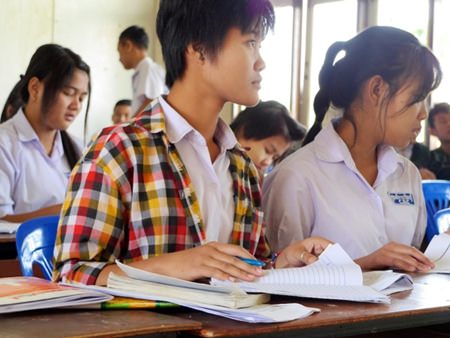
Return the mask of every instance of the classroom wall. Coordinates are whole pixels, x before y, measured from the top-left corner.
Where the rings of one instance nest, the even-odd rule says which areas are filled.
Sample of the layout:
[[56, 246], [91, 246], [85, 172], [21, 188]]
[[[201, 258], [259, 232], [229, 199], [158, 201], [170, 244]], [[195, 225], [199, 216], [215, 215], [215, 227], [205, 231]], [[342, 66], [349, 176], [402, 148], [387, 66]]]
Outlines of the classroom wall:
[[[2, 107], [10, 91], [19, 78], [19, 74], [23, 74], [32, 55], [38, 46], [52, 42], [64, 45], [79, 54], [90, 65], [92, 74], [92, 92], [87, 133], [88, 137], [109, 123], [114, 103], [121, 98], [131, 98], [131, 78], [133, 71], [125, 71], [118, 59], [117, 40], [121, 31], [132, 24], [144, 26], [150, 37], [149, 55], [161, 64], [163, 64], [154, 26], [159, 0], [153, 0], [46, 0], [0, 0], [0, 20], [1, 24], [0, 41], [2, 48], [0, 55], [0, 106]], [[68, 131], [83, 138], [83, 125], [84, 115], [80, 115]]]

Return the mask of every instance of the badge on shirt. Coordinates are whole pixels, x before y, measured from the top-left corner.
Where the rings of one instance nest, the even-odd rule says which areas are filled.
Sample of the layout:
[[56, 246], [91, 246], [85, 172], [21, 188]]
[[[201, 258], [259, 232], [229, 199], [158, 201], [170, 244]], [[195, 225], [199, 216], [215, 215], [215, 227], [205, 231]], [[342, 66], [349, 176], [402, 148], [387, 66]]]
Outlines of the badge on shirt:
[[402, 205], [413, 205], [415, 204], [413, 194], [409, 193], [388, 193], [391, 199], [395, 204]]

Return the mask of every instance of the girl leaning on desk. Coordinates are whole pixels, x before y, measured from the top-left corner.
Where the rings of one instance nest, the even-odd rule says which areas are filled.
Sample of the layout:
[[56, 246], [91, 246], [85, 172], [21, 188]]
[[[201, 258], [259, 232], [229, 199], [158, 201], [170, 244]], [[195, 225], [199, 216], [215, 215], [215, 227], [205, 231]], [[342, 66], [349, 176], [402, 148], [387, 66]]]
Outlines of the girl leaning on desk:
[[[412, 34], [396, 28], [375, 26], [367, 29], [348, 41], [336, 42], [330, 46], [319, 76], [320, 88], [314, 100], [315, 123], [305, 138], [303, 147], [283, 162], [264, 180], [263, 195], [264, 209], [268, 230], [269, 241], [276, 249], [310, 236], [324, 236], [342, 246], [363, 269], [379, 269], [391, 267], [408, 271], [425, 271], [433, 267], [433, 263], [418, 250], [424, 238], [426, 222], [426, 211], [421, 188], [421, 178], [417, 169], [411, 162], [395, 152], [394, 147], [403, 148], [419, 134], [422, 122], [427, 116], [427, 95], [439, 85], [442, 76], [439, 62], [429, 49], [422, 45]], [[322, 129], [322, 123], [330, 106], [341, 109], [343, 114]]]
[[0, 219], [12, 222], [21, 222], [39, 216], [59, 214], [70, 172], [81, 155], [82, 143], [72, 137], [65, 131], [71, 124], [80, 112], [83, 102], [90, 92], [90, 68], [81, 58], [71, 50], [55, 44], [46, 44], [38, 48], [32, 57], [26, 71], [14, 88], [5, 105], [0, 126], [0, 199]]

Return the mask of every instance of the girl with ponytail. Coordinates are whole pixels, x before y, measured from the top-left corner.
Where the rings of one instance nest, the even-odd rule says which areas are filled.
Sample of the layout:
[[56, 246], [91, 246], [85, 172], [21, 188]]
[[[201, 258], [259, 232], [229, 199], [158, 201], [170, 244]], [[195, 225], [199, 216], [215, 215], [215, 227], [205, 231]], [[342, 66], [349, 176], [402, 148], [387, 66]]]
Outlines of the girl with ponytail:
[[[426, 99], [429, 93], [439, 85], [442, 73], [437, 58], [411, 34], [395, 27], [370, 27], [347, 42], [335, 42], [329, 49], [319, 76], [320, 88], [314, 100], [316, 119], [313, 126], [305, 138], [303, 147], [284, 161], [264, 180], [263, 201], [269, 241], [276, 251], [294, 241], [311, 236], [322, 236], [339, 243], [363, 269], [379, 269], [391, 267], [408, 271], [426, 271], [434, 265], [418, 250], [423, 242], [426, 223], [426, 213], [421, 188], [421, 179], [418, 171], [410, 161], [395, 152], [394, 147], [404, 148], [420, 131], [422, 122], [427, 116]], [[343, 116], [322, 127], [324, 118], [330, 106], [343, 112]]]
[[69, 174], [81, 155], [82, 143], [72, 137], [65, 131], [79, 114], [83, 102], [90, 92], [90, 67], [76, 54], [69, 49], [55, 44], [47, 44], [38, 48], [32, 57], [26, 71], [14, 88], [3, 110], [0, 131], [0, 219], [12, 222], [21, 222], [38, 216], [59, 214], [67, 186]]

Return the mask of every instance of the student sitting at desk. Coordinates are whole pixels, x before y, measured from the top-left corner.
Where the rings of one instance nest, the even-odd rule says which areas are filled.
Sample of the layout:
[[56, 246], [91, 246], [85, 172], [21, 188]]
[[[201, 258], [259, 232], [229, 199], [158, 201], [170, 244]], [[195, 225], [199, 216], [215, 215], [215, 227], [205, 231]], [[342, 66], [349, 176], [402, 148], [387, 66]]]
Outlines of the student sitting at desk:
[[[427, 118], [426, 96], [441, 83], [441, 71], [439, 63], [435, 56], [410, 33], [392, 27], [370, 27], [349, 41], [333, 43], [329, 48], [319, 76], [320, 88], [314, 100], [315, 122], [305, 138], [304, 147], [282, 162], [265, 180], [263, 190], [263, 201], [269, 242], [276, 249], [282, 248], [293, 241], [312, 236], [324, 236], [339, 244], [365, 269], [376, 269], [392, 267], [409, 271], [425, 271], [434, 265], [418, 250], [424, 237], [426, 222], [426, 211], [421, 188], [421, 178], [417, 169], [411, 162], [395, 152], [394, 147], [404, 148], [419, 132], [422, 120]], [[343, 110], [343, 115], [322, 129], [321, 124], [330, 105]]]
[[[150, 107], [129, 124], [105, 128], [73, 171], [68, 193], [64, 203], [56, 241], [54, 280], [72, 280], [88, 284], [105, 284], [110, 272], [120, 273], [116, 259], [138, 268], [188, 280], [212, 276], [222, 280], [252, 280], [262, 274], [261, 268], [247, 264], [236, 257], [266, 259], [272, 255], [265, 239], [265, 227], [262, 222], [261, 199], [257, 170], [245, 153], [238, 145], [235, 136], [227, 124], [218, 117], [225, 102], [229, 101], [244, 105], [257, 104], [261, 78], [260, 73], [265, 65], [259, 53], [261, 41], [274, 22], [273, 8], [269, 0], [195, 0], [162, 0], [157, 18], [157, 31], [167, 69], [166, 81], [171, 93], [153, 101]], [[330, 242], [315, 238], [293, 244], [279, 255], [275, 263], [276, 267], [300, 265], [310, 262]]]
[[238, 141], [242, 147], [248, 150], [248, 155], [251, 159], [257, 168], [261, 178], [263, 178], [268, 168], [289, 149], [292, 142], [301, 141], [305, 134], [305, 128], [290, 116], [287, 108], [283, 105], [275, 101], [261, 101], [256, 106], [247, 108], [238, 114], [230, 125]]
[[70, 50], [54, 44], [47, 44], [38, 48], [32, 57], [25, 74], [17, 85], [24, 105], [5, 122], [0, 125], [0, 219], [12, 222], [21, 222], [38, 216], [59, 214], [66, 190], [70, 172], [81, 154], [82, 145], [65, 132], [80, 112], [83, 100], [89, 93], [89, 67], [79, 56]]

